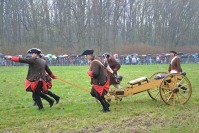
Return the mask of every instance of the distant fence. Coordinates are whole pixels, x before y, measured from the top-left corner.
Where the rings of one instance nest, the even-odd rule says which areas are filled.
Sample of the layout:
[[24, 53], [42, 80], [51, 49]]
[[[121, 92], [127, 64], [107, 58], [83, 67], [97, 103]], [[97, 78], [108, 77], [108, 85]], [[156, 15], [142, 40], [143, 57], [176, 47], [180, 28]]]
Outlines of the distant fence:
[[[78, 57], [74, 57], [72, 58], [64, 58], [50, 59], [46, 59], [48, 65], [53, 66], [73, 66], [88, 65], [89, 63], [87, 59]], [[122, 59], [117, 59], [118, 62], [123, 65], [141, 65], [158, 64], [169, 64], [169, 59], [165, 58], [166, 59], [159, 59], [161, 60], [154, 59], [148, 58], [150, 59], [130, 59], [126, 60], [126, 58], [120, 58]], [[5, 60], [4, 58], [0, 58], [0, 66], [21, 66], [26, 65], [21, 63], [11, 61], [9, 60]], [[182, 64], [188, 64], [195, 63], [199, 63], [199, 58], [182, 58], [180, 59]]]

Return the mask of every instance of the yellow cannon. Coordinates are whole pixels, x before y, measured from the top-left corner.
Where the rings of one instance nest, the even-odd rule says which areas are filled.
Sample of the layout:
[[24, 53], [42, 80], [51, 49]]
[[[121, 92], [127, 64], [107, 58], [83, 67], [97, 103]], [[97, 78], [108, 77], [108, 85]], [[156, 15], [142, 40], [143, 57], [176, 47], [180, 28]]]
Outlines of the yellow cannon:
[[[188, 101], [191, 96], [192, 93], [192, 89], [191, 84], [189, 80], [185, 75], [179, 74], [168, 74], [167, 76], [165, 72], [159, 72], [154, 74], [148, 79], [145, 77], [143, 77], [129, 81], [127, 84], [126, 88], [122, 89], [111, 89], [105, 96], [106, 100], [110, 102], [112, 100], [120, 100], [124, 97], [134, 94], [141, 93], [139, 92], [147, 91], [150, 97], [154, 100], [160, 100], [162, 99], [166, 104], [171, 105], [175, 105], [184, 104]], [[156, 78], [157, 75], [165, 75], [165, 77], [163, 78]]]

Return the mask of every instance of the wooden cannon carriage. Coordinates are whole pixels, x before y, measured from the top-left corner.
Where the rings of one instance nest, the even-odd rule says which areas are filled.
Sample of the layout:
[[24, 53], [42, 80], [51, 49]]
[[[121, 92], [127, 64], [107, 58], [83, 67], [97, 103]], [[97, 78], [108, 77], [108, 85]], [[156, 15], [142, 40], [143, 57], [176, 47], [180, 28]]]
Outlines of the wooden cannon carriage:
[[[175, 105], [184, 104], [188, 101], [191, 96], [192, 92], [192, 89], [191, 84], [189, 80], [185, 75], [179, 74], [167, 74], [163, 72], [159, 72], [154, 74], [148, 79], [145, 77], [143, 77], [129, 81], [127, 84], [126, 88], [122, 89], [112, 89], [105, 95], [105, 99], [110, 102], [112, 100], [120, 100], [124, 97], [134, 94], [141, 93], [139, 92], [147, 91], [150, 97], [154, 100], [160, 100], [162, 99], [166, 104], [171, 105]], [[162, 75], [166, 76], [162, 78], [161, 77], [157, 78], [157, 75]]]

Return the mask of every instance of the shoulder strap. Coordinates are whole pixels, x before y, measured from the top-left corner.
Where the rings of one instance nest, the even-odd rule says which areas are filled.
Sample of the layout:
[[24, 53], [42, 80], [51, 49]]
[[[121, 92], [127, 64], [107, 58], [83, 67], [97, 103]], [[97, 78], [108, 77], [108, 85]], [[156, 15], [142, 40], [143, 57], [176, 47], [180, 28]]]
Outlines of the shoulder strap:
[[174, 63], [172, 62], [178, 57], [176, 56], [174, 57], [173, 57], [170, 63], [170, 64]]
[[91, 62], [97, 62], [104, 67], [105, 67], [102, 63], [101, 61], [95, 59]]
[[97, 62], [102, 66], [105, 68], [105, 66], [98, 60], [94, 59], [90, 64], [90, 69], [91, 71], [91, 66], [93, 62]]
[[101, 61], [94, 59], [96, 60], [94, 60], [91, 62], [96, 61], [97, 62], [102, 66], [109, 72], [112, 74], [113, 74], [113, 70], [111, 69], [109, 65], [106, 67], [101, 63], [103, 62], [99, 62]]

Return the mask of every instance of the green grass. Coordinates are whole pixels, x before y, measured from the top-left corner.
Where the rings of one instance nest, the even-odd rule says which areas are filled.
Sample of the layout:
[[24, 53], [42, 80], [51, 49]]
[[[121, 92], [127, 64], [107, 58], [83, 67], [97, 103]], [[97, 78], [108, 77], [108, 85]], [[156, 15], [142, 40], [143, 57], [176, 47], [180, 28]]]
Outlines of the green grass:
[[[101, 107], [88, 92], [67, 84], [57, 79], [53, 80], [53, 86], [52, 91], [61, 97], [60, 103], [50, 108], [48, 103], [46, 101], [42, 100], [44, 107], [44, 111], [38, 111], [37, 107], [32, 107], [32, 97], [31, 93], [25, 91], [24, 85], [28, 67], [27, 66], [13, 67], [0, 67], [0, 132], [20, 132], [24, 133], [31, 132], [96, 132], [104, 133], [109, 132], [133, 133], [132, 132], [142, 133], [144, 132], [151, 133], [175, 133], [173, 132], [182, 133], [199, 132], [199, 84], [198, 80], [199, 70], [199, 64], [182, 64], [183, 70], [186, 71], [188, 77], [191, 82], [193, 91], [191, 98], [185, 105], [171, 106], [166, 105], [163, 101], [157, 102], [153, 101], [148, 95], [146, 91], [138, 94], [125, 97], [121, 102], [117, 103], [114, 101], [111, 102], [111, 113], [100, 113]], [[89, 66], [50, 66], [51, 70], [59, 77], [90, 90], [91, 88], [89, 76], [86, 75]], [[123, 65], [119, 72], [123, 77], [122, 86], [125, 87], [128, 81], [144, 76], [149, 78], [153, 73], [165, 71], [167, 70], [168, 65], [135, 65], [127, 66]]]

